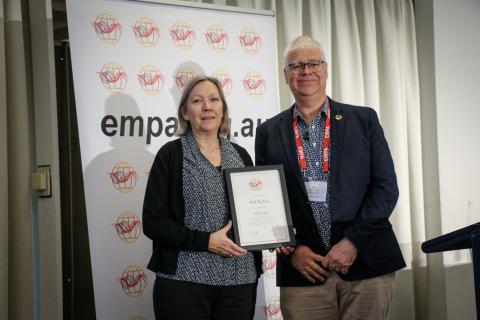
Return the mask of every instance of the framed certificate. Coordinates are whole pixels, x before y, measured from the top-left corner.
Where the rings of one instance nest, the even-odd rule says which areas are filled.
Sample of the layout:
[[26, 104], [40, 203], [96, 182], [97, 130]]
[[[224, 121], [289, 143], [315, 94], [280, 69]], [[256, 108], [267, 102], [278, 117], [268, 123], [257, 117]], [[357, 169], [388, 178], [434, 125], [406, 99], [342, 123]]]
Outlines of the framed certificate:
[[260, 250], [286, 246], [295, 246], [295, 241], [284, 173], [282, 164], [265, 166], [225, 169], [225, 177], [234, 230], [235, 243], [247, 250]]

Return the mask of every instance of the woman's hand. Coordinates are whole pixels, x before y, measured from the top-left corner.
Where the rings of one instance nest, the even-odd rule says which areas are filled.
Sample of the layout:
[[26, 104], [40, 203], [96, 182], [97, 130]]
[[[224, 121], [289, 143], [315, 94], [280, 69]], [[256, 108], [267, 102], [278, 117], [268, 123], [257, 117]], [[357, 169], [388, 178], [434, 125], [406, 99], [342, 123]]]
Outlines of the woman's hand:
[[232, 240], [227, 237], [227, 232], [231, 229], [232, 225], [231, 219], [226, 226], [219, 230], [210, 234], [209, 242], [208, 246], [208, 250], [219, 255], [227, 257], [237, 256], [241, 256], [246, 255], [247, 251], [235, 244]]

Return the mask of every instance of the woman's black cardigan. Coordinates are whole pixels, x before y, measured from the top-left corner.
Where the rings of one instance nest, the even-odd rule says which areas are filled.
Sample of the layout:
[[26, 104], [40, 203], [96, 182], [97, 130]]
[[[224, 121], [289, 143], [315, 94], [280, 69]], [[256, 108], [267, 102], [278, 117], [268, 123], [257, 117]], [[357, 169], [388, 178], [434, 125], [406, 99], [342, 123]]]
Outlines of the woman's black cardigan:
[[[184, 224], [185, 209], [184, 207], [182, 169], [183, 165], [183, 153], [180, 138], [163, 145], [157, 153], [150, 172], [144, 198], [142, 220], [144, 234], [153, 241], [153, 252], [147, 267], [150, 271], [168, 274], [175, 274], [177, 267], [178, 256], [180, 250], [201, 251], [208, 251], [209, 233], [186, 228]], [[246, 166], [254, 166], [251, 158], [245, 149], [236, 144], [232, 143]], [[262, 255], [259, 250], [254, 253], [256, 271], [259, 277], [262, 272]]]

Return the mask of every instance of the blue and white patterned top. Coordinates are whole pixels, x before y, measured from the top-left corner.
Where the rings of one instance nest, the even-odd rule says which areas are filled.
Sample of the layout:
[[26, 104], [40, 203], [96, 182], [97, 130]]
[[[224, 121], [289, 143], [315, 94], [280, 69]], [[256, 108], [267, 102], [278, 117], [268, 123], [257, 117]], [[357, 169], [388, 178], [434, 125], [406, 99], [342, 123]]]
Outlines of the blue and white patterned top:
[[[327, 97], [321, 111], [316, 116], [309, 125], [304, 119], [297, 106], [294, 109], [294, 115], [297, 119], [300, 136], [302, 137], [302, 142], [307, 163], [307, 168], [304, 174], [304, 181], [327, 181], [327, 193], [325, 202], [315, 202], [309, 201], [319, 233], [327, 250], [330, 248], [331, 225], [330, 202], [330, 174], [323, 172], [323, 159], [322, 155], [323, 143], [328, 106], [328, 97]], [[332, 163], [331, 152], [329, 154], [329, 162]], [[306, 136], [305, 132], [309, 132]], [[331, 140], [330, 145], [333, 145]]]
[[[183, 154], [183, 193], [185, 204], [185, 226], [190, 229], [211, 232], [217, 231], [226, 225], [229, 219], [226, 192], [224, 183], [223, 172], [214, 167], [204, 156], [201, 152], [192, 133], [181, 138]], [[157, 273], [159, 277], [211, 285], [223, 286], [253, 283], [257, 280], [257, 276], [252, 252], [248, 252], [244, 257], [224, 257], [210, 252], [180, 251], [178, 261], [176, 274], [172, 275]], [[221, 158], [221, 168], [244, 167], [244, 163], [232, 144], [224, 138], [220, 138]]]

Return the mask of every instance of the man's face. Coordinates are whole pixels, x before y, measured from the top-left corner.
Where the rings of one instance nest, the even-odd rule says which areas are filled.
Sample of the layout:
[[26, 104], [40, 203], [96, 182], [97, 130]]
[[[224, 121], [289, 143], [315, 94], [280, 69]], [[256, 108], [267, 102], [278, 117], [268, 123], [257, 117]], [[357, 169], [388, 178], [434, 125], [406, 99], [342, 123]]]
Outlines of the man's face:
[[[289, 86], [292, 93], [296, 99], [300, 99], [309, 97], [323, 99], [326, 93], [326, 83], [328, 76], [327, 64], [325, 63], [320, 66], [319, 70], [313, 70], [309, 67], [298, 68], [298, 70], [294, 70], [288, 67], [284, 69], [285, 80]], [[313, 62], [324, 61], [325, 58], [318, 49], [299, 49], [290, 53], [288, 57], [288, 64], [296, 62], [306, 63]]]

